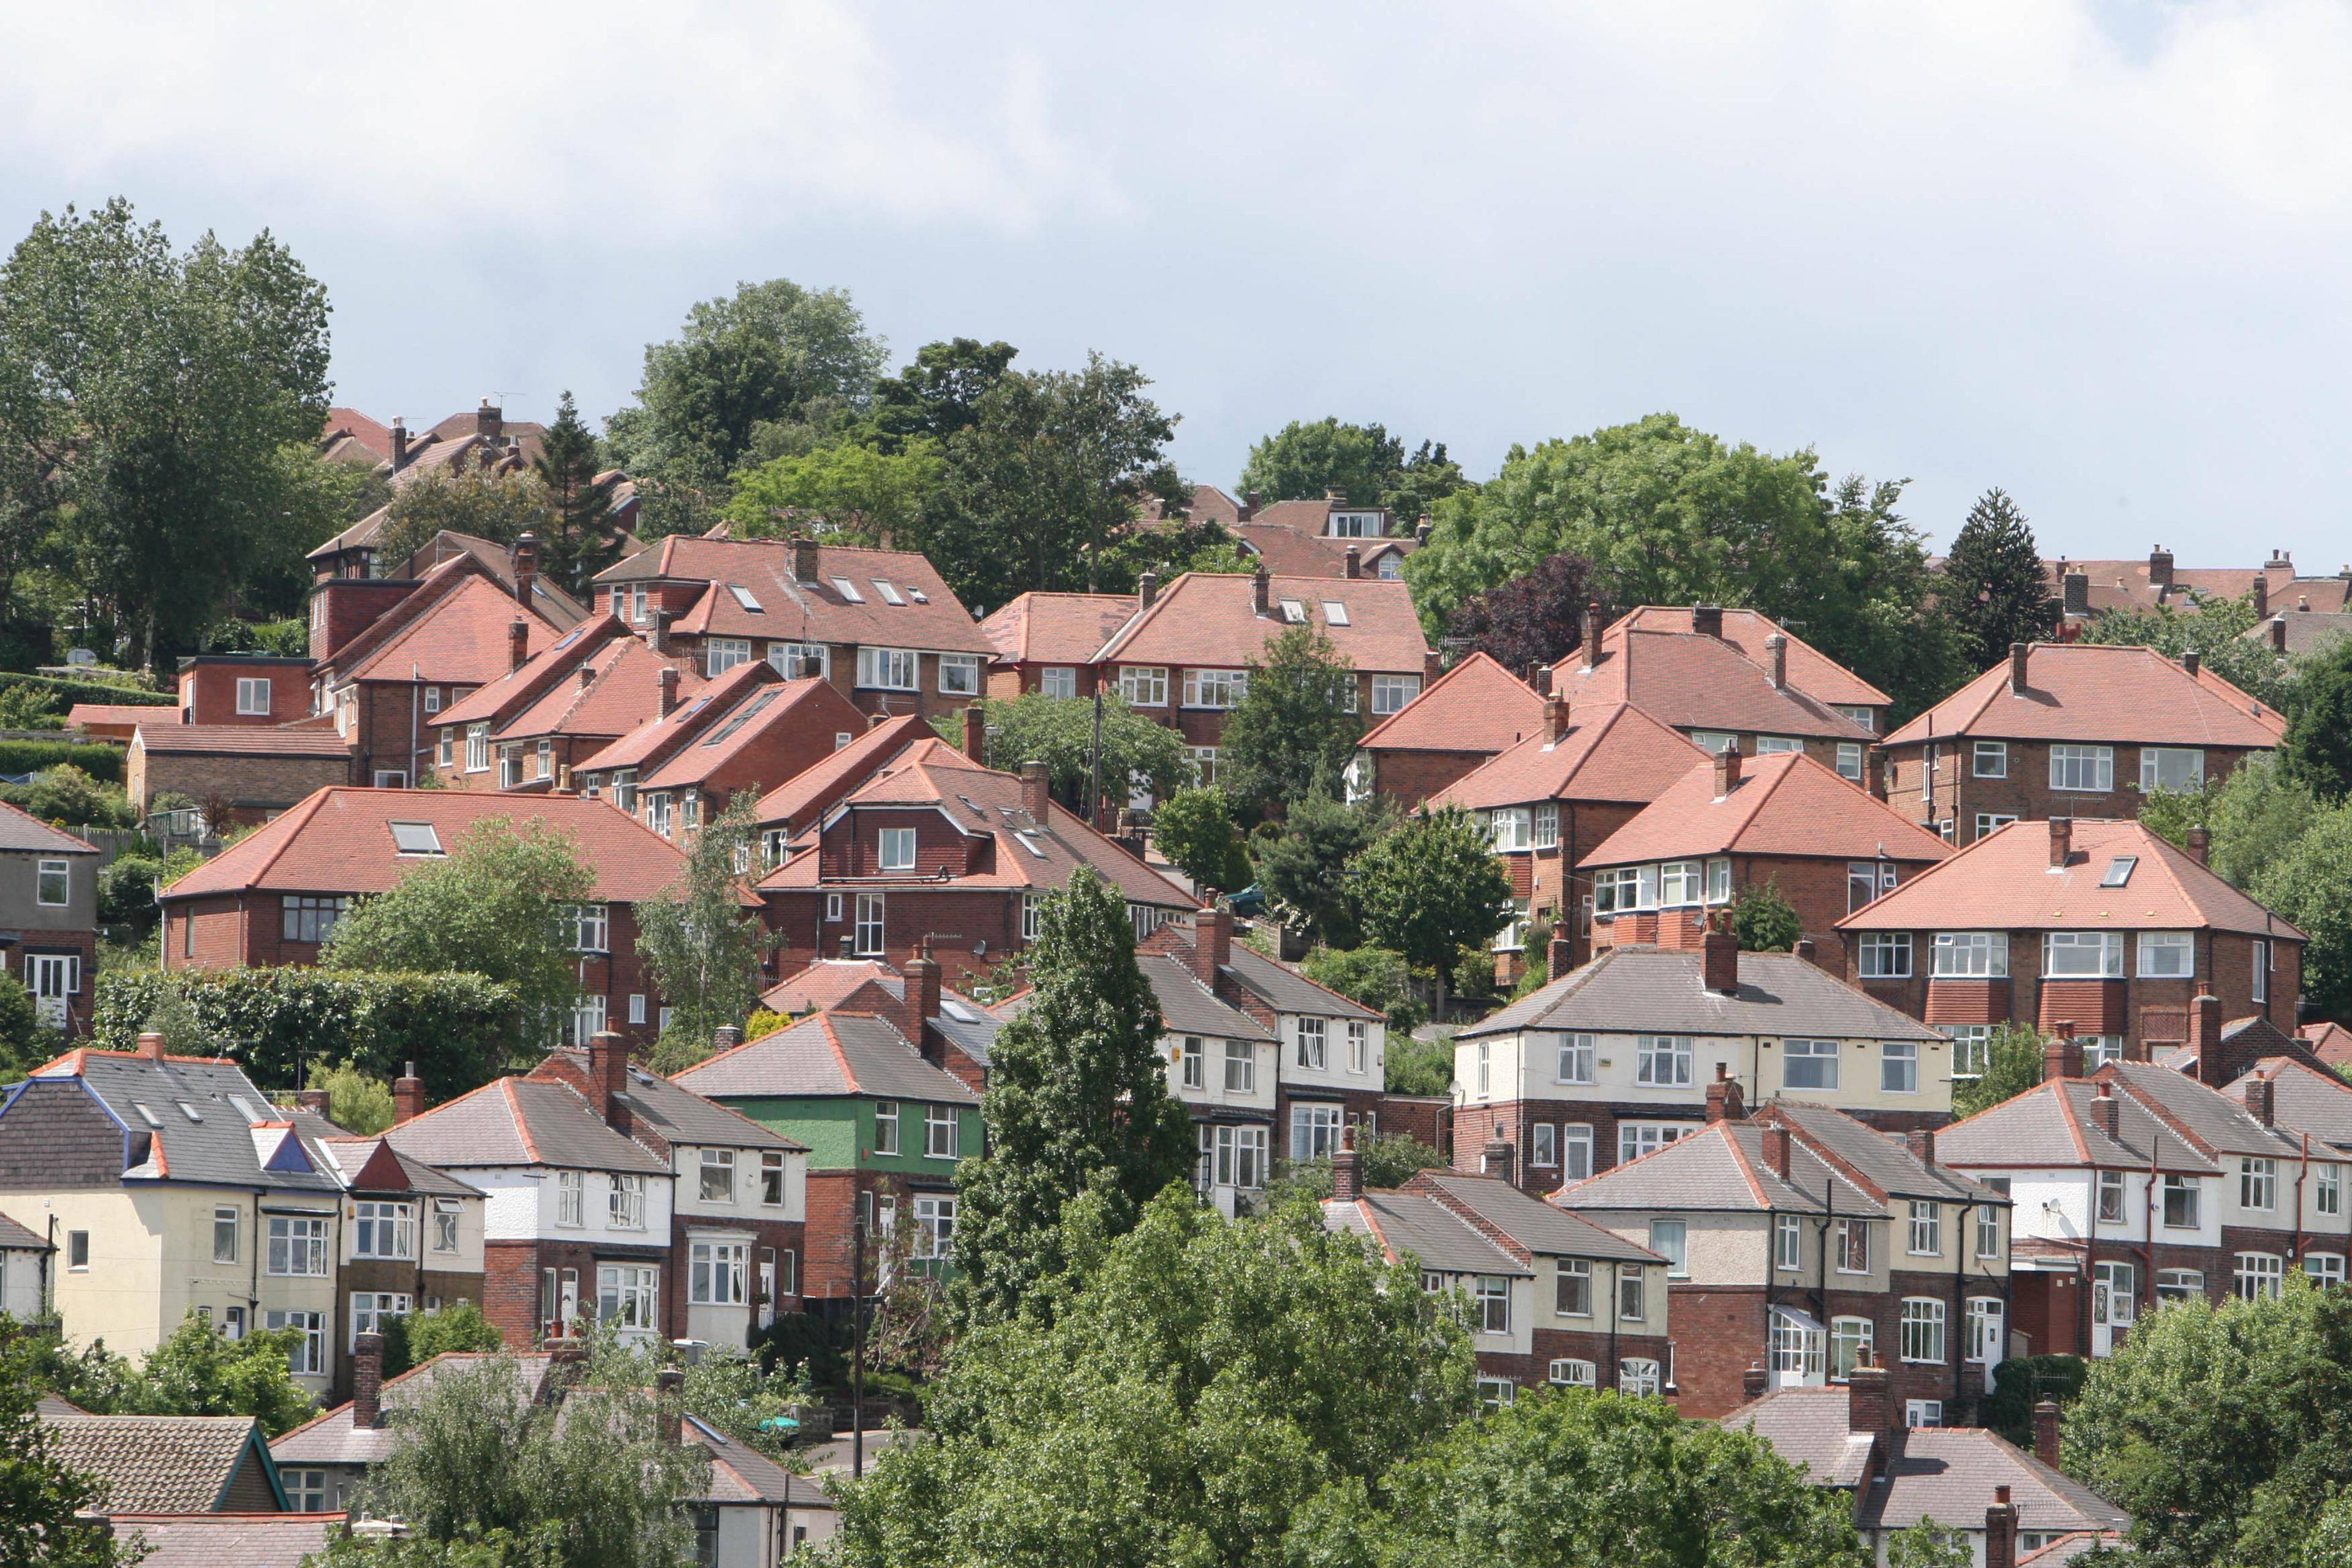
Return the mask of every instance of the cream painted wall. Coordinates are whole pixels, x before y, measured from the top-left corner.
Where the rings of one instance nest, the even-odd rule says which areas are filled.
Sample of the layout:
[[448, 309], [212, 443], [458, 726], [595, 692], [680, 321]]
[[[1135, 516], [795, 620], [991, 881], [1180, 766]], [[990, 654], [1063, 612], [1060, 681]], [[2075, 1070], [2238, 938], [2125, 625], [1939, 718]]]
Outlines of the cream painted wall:
[[[1599, 1033], [1592, 1036], [1595, 1068], [1591, 1083], [1563, 1082], [1559, 1076], [1560, 1031], [1520, 1031], [1456, 1045], [1455, 1078], [1472, 1104], [1518, 1099], [1601, 1101], [1611, 1104], [1704, 1109], [1706, 1088], [1720, 1064], [1738, 1080], [1751, 1109], [1775, 1097], [1849, 1110], [1948, 1111], [1950, 1108], [1949, 1047], [1948, 1042], [1919, 1042], [1914, 1093], [1884, 1089], [1882, 1041], [1841, 1041], [1837, 1088], [1823, 1089], [1786, 1088], [1780, 1037], [1692, 1037], [1690, 1084], [1669, 1087], [1638, 1084], [1638, 1042], [1635, 1035]], [[1479, 1056], [1486, 1049], [1487, 1089], [1479, 1091]]]
[[1300, 1018], [1294, 1015], [1278, 1015], [1277, 1021], [1281, 1043], [1278, 1071], [1281, 1083], [1295, 1087], [1378, 1091], [1384, 1081], [1385, 1025], [1378, 1021], [1363, 1023], [1365, 1066], [1361, 1072], [1349, 1069], [1351, 1056], [1348, 1020], [1322, 1018], [1325, 1029], [1324, 1068], [1318, 1068], [1299, 1065], [1297, 1044]]
[[[677, 1178], [675, 1203], [678, 1216], [688, 1219], [804, 1221], [806, 1216], [806, 1153], [785, 1151], [782, 1205], [772, 1205], [762, 1203], [761, 1150], [736, 1149], [733, 1199], [704, 1199], [701, 1195], [702, 1147], [682, 1145], [672, 1148], [672, 1168]], [[924, 1128], [920, 1116], [910, 1116], [901, 1132], [902, 1147], [919, 1153]]]
[[[1216, 1037], [1162, 1036], [1160, 1045], [1171, 1096], [1187, 1104], [1256, 1110], [1270, 1116], [1276, 1106], [1279, 1056], [1278, 1047], [1270, 1043], [1250, 1043], [1255, 1067], [1252, 1087], [1246, 1091], [1229, 1091], [1225, 1087], [1225, 1041]], [[1200, 1039], [1204, 1054], [1202, 1089], [1183, 1087], [1178, 1055], [1187, 1038]]]

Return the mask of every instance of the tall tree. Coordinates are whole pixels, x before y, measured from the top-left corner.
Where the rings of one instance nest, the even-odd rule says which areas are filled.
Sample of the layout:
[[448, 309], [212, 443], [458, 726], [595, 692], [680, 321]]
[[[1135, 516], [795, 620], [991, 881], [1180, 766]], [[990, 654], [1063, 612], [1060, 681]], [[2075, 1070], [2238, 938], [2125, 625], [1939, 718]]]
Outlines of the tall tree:
[[2006, 659], [2012, 643], [2044, 638], [2052, 629], [2047, 604], [2052, 595], [2030, 524], [2011, 497], [1998, 488], [1987, 491], [1972, 507], [1957, 535], [1945, 564], [1946, 594], [1961, 633], [1964, 653], [1978, 670]]
[[1328, 793], [1313, 793], [1287, 810], [1277, 832], [1261, 826], [1255, 841], [1256, 883], [1281, 921], [1320, 944], [1341, 949], [1354, 948], [1360, 935], [1360, 888], [1350, 866], [1392, 823], [1380, 796], [1358, 805], [1345, 805]]
[[1467, 487], [1458, 464], [1449, 459], [1444, 444], [1425, 441], [1408, 458], [1402, 444], [1381, 425], [1357, 426], [1328, 417], [1318, 422], [1293, 422], [1253, 446], [1238, 485], [1243, 491], [1257, 490], [1263, 501], [1319, 498], [1335, 489], [1358, 505], [1379, 505], [1391, 510], [1402, 530], [1410, 531], [1438, 500]]
[[1435, 1016], [1444, 1018], [1445, 996], [1465, 948], [1489, 942], [1511, 919], [1512, 889], [1491, 852], [1485, 832], [1467, 812], [1453, 806], [1433, 814], [1422, 813], [1373, 843], [1355, 865], [1355, 883], [1368, 940], [1396, 952], [1435, 978]]
[[1321, 628], [1294, 625], [1266, 644], [1259, 657], [1246, 661], [1247, 685], [1222, 729], [1218, 762], [1221, 786], [1247, 811], [1288, 807], [1318, 790], [1335, 795], [1362, 731], [1356, 672]]
[[2352, 794], [2352, 637], [2336, 641], [2305, 660], [2297, 677], [2280, 754], [2284, 776], [2305, 787], [2319, 799], [2334, 803]]
[[61, 542], [76, 579], [114, 618], [131, 662], [160, 665], [169, 652], [190, 646], [247, 571], [281, 504], [280, 447], [317, 437], [328, 405], [328, 308], [323, 288], [266, 231], [239, 250], [225, 247], [208, 233], [184, 253], [174, 253], [160, 225], [142, 225], [120, 197], [89, 214], [43, 215], [0, 269], [0, 448], [16, 454], [0, 474], [13, 487], [8, 514], [49, 513], [62, 523]]
[[747, 907], [746, 881], [757, 837], [756, 797], [744, 791], [699, 831], [678, 879], [658, 897], [637, 904], [638, 946], [661, 996], [675, 1013], [660, 1041], [655, 1063], [660, 1071], [677, 1071], [708, 1055], [717, 1027], [742, 1026], [759, 999], [763, 961], [779, 942], [758, 915], [756, 901]]
[[1159, 803], [1152, 815], [1152, 838], [1160, 854], [1199, 887], [1234, 891], [1248, 885], [1253, 874], [1240, 835], [1235, 831], [1230, 800], [1220, 788], [1208, 786], [1181, 790]]
[[1927, 538], [1895, 510], [1907, 480], [1870, 481], [1850, 474], [1831, 488], [1826, 500], [1825, 525], [1834, 569], [1833, 587], [1801, 630], [1819, 649], [1883, 688], [1893, 700], [1893, 721], [1898, 723], [1938, 700], [1977, 670], [1966, 659], [1959, 628], [1937, 588]]
[[555, 528], [550, 492], [538, 474], [477, 468], [463, 470], [421, 473], [403, 484], [387, 505], [385, 523], [374, 545], [383, 571], [392, 571], [444, 530], [486, 540], [510, 548], [525, 531], [546, 538]]
[[210, 1321], [191, 1310], [173, 1334], [149, 1352], [118, 1409], [127, 1413], [182, 1415], [242, 1415], [256, 1418], [266, 1436], [274, 1437], [311, 1416], [317, 1408], [310, 1393], [291, 1379], [289, 1353], [300, 1349], [300, 1330], [251, 1331], [236, 1341], [225, 1337]]
[[1570, 551], [1546, 557], [1525, 573], [1464, 601], [1452, 614], [1448, 632], [1452, 637], [1466, 639], [1473, 651], [1484, 652], [1523, 678], [1533, 664], [1551, 665], [1581, 646], [1581, 618], [1593, 592], [1590, 563]]
[[2254, 898], [2302, 931], [2308, 939], [2302, 956], [2302, 995], [2322, 1017], [2352, 1018], [2352, 800], [2317, 810], [2303, 832], [2254, 876], [2249, 889]]
[[1150, 1199], [1184, 1176], [1196, 1156], [1188, 1113], [1168, 1090], [1165, 1065], [1155, 1048], [1161, 1023], [1156, 997], [1135, 961], [1133, 927], [1121, 894], [1085, 867], [1043, 900], [1041, 933], [1029, 956], [1034, 994], [1025, 1010], [998, 1031], [982, 1108], [988, 1132], [986, 1152], [964, 1159], [959, 1169], [953, 1300], [967, 1323], [1009, 1319], [1072, 1262], [1062, 1224], [1065, 1206], [1084, 1193], [1096, 1202], [1092, 1223], [1111, 1237], [1129, 1231]]
[[917, 441], [940, 442], [979, 422], [979, 399], [1004, 375], [1018, 351], [1010, 343], [960, 338], [926, 344], [918, 350], [914, 363], [877, 384], [868, 417], [877, 448], [891, 454]]
[[546, 530], [537, 536], [539, 570], [575, 595], [583, 592], [590, 578], [619, 559], [622, 539], [611, 514], [620, 474], [602, 469], [598, 440], [579, 415], [573, 396], [568, 389], [561, 395], [556, 420], [544, 432], [541, 455], [533, 460], [533, 471], [547, 498]]
[[849, 438], [795, 456], [780, 457], [738, 474], [734, 493], [720, 511], [736, 525], [735, 537], [751, 538], [808, 531], [820, 523], [829, 530], [827, 538], [842, 542], [903, 548], [919, 541], [919, 522], [940, 485], [942, 468], [935, 441], [920, 437], [898, 443], [888, 454]]
[[118, 1547], [107, 1524], [80, 1516], [103, 1507], [103, 1487], [90, 1477], [74, 1470], [49, 1450], [48, 1430], [37, 1415], [37, 1401], [52, 1386], [41, 1376], [47, 1346], [14, 1321], [0, 1313], [0, 1568], [111, 1568], [135, 1561], [137, 1553]]
[[[1056, 698], [1032, 691], [1013, 700], [988, 699], [983, 703], [987, 730], [982, 756], [990, 768], [1016, 773], [1024, 762], [1044, 761], [1056, 798], [1085, 814], [1088, 782], [1093, 773], [1095, 704], [1091, 699]], [[1100, 776], [1105, 795], [1124, 800], [1131, 781], [1147, 782], [1156, 796], [1169, 795], [1190, 782], [1194, 770], [1181, 732], [1136, 713], [1113, 691], [1105, 691], [1101, 710]], [[961, 744], [961, 715], [950, 714], [934, 720], [935, 728], [951, 743]]]

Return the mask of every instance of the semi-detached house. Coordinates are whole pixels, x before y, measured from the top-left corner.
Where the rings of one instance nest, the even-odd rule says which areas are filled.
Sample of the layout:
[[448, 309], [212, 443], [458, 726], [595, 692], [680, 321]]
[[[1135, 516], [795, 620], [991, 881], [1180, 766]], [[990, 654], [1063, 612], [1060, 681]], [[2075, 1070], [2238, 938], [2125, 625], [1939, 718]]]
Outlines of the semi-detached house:
[[1360, 742], [1345, 782], [1351, 801], [1377, 795], [1410, 811], [1538, 731], [1545, 723], [1547, 699], [1483, 651], [1460, 658], [1402, 710], [1372, 725]]
[[646, 721], [700, 691], [702, 680], [637, 637], [616, 617], [599, 614], [500, 678], [451, 702], [428, 691], [428, 728], [434, 740], [433, 773], [449, 788], [563, 791], [578, 763]]

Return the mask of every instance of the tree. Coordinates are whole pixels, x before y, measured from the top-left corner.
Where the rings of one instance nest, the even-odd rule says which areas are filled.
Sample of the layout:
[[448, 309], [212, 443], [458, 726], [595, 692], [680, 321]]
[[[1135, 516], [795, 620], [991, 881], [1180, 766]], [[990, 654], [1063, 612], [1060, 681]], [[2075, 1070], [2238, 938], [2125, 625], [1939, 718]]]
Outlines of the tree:
[[241, 1339], [228, 1339], [192, 1309], [171, 1335], [149, 1352], [123, 1394], [119, 1407], [127, 1413], [181, 1415], [245, 1415], [257, 1420], [266, 1437], [275, 1437], [308, 1418], [316, 1412], [311, 1396], [290, 1377], [289, 1356], [301, 1347], [301, 1330], [249, 1330]]
[[1360, 805], [1343, 805], [1328, 794], [1316, 794], [1299, 802], [1276, 827], [1263, 826], [1255, 840], [1256, 883], [1280, 921], [1327, 946], [1350, 948], [1360, 940], [1359, 889], [1349, 868], [1391, 825], [1388, 812], [1379, 797]]
[[1952, 1087], [1954, 1116], [1969, 1117], [2028, 1091], [2042, 1081], [2046, 1040], [2034, 1027], [2012, 1023], [1997, 1025], [1984, 1045], [1984, 1053], [1973, 1078], [1957, 1078]]
[[394, 1118], [394, 1105], [387, 1081], [365, 1074], [355, 1062], [346, 1061], [334, 1065], [323, 1072], [313, 1071], [309, 1088], [326, 1090], [330, 1097], [328, 1115], [331, 1121], [358, 1136], [373, 1136], [391, 1126]]
[[1444, 1020], [1446, 994], [1465, 946], [1488, 942], [1510, 921], [1513, 896], [1509, 879], [1493, 858], [1484, 832], [1466, 811], [1452, 807], [1416, 816], [1369, 847], [1354, 868], [1366, 936], [1433, 975], [1435, 985], [1434, 1016]]
[[1391, 1036], [1385, 1050], [1385, 1090], [1390, 1093], [1431, 1096], [1446, 1096], [1454, 1080], [1454, 1052], [1451, 1036], [1424, 1041], [1410, 1036]]
[[1906, 481], [1873, 481], [1849, 474], [1828, 491], [1824, 519], [1834, 565], [1833, 583], [1820, 611], [1807, 618], [1807, 636], [1820, 650], [1881, 686], [1893, 699], [1892, 721], [1898, 724], [1942, 698], [1977, 671], [1966, 661], [1961, 633], [1941, 595], [1925, 535], [1895, 510]]
[[841, 1527], [832, 1549], [848, 1568], [922, 1563], [1020, 1563], [1030, 1568], [1149, 1568], [1175, 1563], [1277, 1563], [1292, 1524], [1321, 1495], [1355, 1495], [1472, 1406], [1468, 1334], [1443, 1301], [1422, 1292], [1417, 1269], [1377, 1261], [1360, 1238], [1328, 1234], [1310, 1212], [1227, 1223], [1180, 1189], [1153, 1199], [1132, 1231], [1106, 1240], [1098, 1197], [1080, 1198], [1064, 1222], [1071, 1252], [1090, 1264], [1051, 1321], [1029, 1313], [967, 1332], [925, 1404], [927, 1441], [885, 1450], [862, 1482], [838, 1483]]
[[62, 1041], [58, 1031], [40, 1019], [37, 1003], [26, 987], [13, 974], [0, 977], [0, 1084], [15, 1083], [27, 1076], [31, 1069], [57, 1056]]
[[620, 473], [603, 470], [597, 438], [580, 416], [572, 393], [567, 388], [559, 401], [557, 418], [543, 433], [541, 455], [533, 460], [533, 473], [545, 498], [545, 523], [536, 536], [538, 570], [574, 595], [583, 594], [591, 578], [620, 559], [622, 532], [611, 516]]
[[[1085, 799], [1094, 755], [1094, 700], [1056, 698], [1032, 691], [1009, 701], [992, 698], [982, 702], [987, 731], [982, 754], [989, 767], [1016, 773], [1025, 762], [1045, 761], [1055, 796], [1091, 820]], [[1135, 713], [1115, 692], [1104, 692], [1101, 708], [1101, 780], [1105, 795], [1124, 799], [1129, 780], [1147, 781], [1157, 797], [1171, 795], [1192, 780], [1192, 765], [1180, 731]], [[935, 728], [952, 743], [961, 744], [961, 715], [945, 715], [934, 720]]]
[[1731, 928], [1743, 952], [1789, 952], [1803, 934], [1801, 917], [1772, 880], [1760, 884], [1751, 884], [1741, 891], [1729, 910]]
[[887, 454], [847, 439], [796, 456], [781, 457], [737, 475], [733, 497], [719, 510], [735, 525], [736, 537], [753, 538], [807, 531], [821, 521], [840, 542], [893, 548], [918, 542], [919, 520], [939, 486], [942, 468], [936, 442], [917, 437]]
[[2143, 609], [2102, 611], [2083, 630], [2080, 640], [2092, 643], [2148, 647], [2174, 660], [2194, 651], [2203, 666], [2254, 698], [2284, 712], [2293, 701], [2295, 687], [2294, 661], [2273, 651], [2266, 638], [2248, 639], [2242, 635], [2257, 624], [2251, 595], [2233, 599], [2211, 599], [2185, 613], [2168, 606]]
[[2007, 658], [2012, 643], [2035, 641], [2049, 635], [2051, 593], [2030, 525], [2011, 497], [1998, 488], [1989, 490], [1972, 507], [1956, 536], [1945, 565], [1946, 592], [1961, 635], [1963, 651], [1975, 668], [1986, 668]]
[[2254, 878], [2249, 889], [2253, 898], [2300, 929], [2309, 940], [2303, 952], [2303, 995], [2323, 1017], [2352, 1017], [2352, 801], [2320, 809], [2304, 833]]
[[1410, 970], [1401, 954], [1377, 947], [1341, 949], [1320, 946], [1308, 953], [1300, 969], [1312, 981], [1386, 1016], [1391, 1039], [1408, 1033], [1423, 1020], [1420, 1009], [1411, 996]]
[[1180, 790], [1159, 804], [1152, 816], [1152, 837], [1159, 852], [1200, 888], [1234, 891], [1249, 885], [1254, 874], [1240, 835], [1234, 829], [1231, 805], [1223, 790], [1210, 786]]
[[1872, 1559], [1853, 1527], [1851, 1496], [1816, 1484], [1759, 1436], [1719, 1424], [1683, 1421], [1661, 1400], [1569, 1389], [1529, 1397], [1454, 1427], [1388, 1479], [1384, 1505], [1331, 1493], [1294, 1535], [1292, 1562], [1360, 1563], [1382, 1568], [1465, 1568], [1493, 1563], [1555, 1568], [1676, 1568], [1683, 1564], [1739, 1564], [1746, 1568], [1865, 1568]]
[[1472, 650], [1491, 656], [1515, 675], [1525, 676], [1532, 665], [1551, 665], [1581, 646], [1581, 619], [1592, 591], [1590, 563], [1574, 552], [1563, 552], [1546, 557], [1528, 571], [1464, 601], [1452, 614], [1448, 636], [1467, 640]]
[[53, 518], [75, 581], [116, 622], [131, 663], [159, 668], [168, 652], [192, 645], [251, 566], [283, 505], [282, 447], [316, 438], [327, 409], [329, 350], [325, 290], [266, 230], [240, 250], [226, 248], [208, 234], [177, 255], [159, 224], [138, 225], [130, 204], [118, 197], [92, 213], [43, 214], [0, 269], [0, 449], [13, 454], [0, 476], [12, 488], [5, 520]]
[[1357, 426], [1328, 417], [1315, 423], [1293, 422], [1253, 446], [1238, 485], [1243, 491], [1257, 490], [1264, 501], [1322, 498], [1328, 490], [1337, 490], [1355, 504], [1385, 506], [1407, 531], [1437, 500], [1466, 486], [1458, 465], [1448, 459], [1444, 444], [1423, 441], [1411, 458], [1405, 456], [1402, 440], [1389, 436], [1382, 425]]
[[[1359, 1138], [1360, 1180], [1367, 1189], [1390, 1189], [1401, 1187], [1421, 1170], [1445, 1168], [1449, 1157], [1408, 1134], [1375, 1134]], [[1296, 1199], [1318, 1203], [1332, 1196], [1332, 1164], [1328, 1154], [1289, 1163], [1282, 1177], [1266, 1190], [1265, 1200], [1270, 1206]]]
[[427, 1313], [381, 1320], [384, 1342], [383, 1376], [391, 1377], [441, 1354], [457, 1352], [482, 1353], [496, 1351], [503, 1344], [503, 1335], [471, 1301], [462, 1301]]
[[1967, 1531], [1947, 1528], [1928, 1515], [1912, 1527], [1889, 1534], [1885, 1554], [1886, 1568], [1974, 1568], [1977, 1555]]
[[388, 504], [386, 521], [374, 546], [384, 571], [394, 570], [444, 531], [470, 535], [509, 549], [526, 531], [542, 539], [557, 528], [552, 496], [538, 473], [499, 470], [478, 467], [460, 470], [436, 469], [418, 473], [403, 484]]
[[385, 972], [467, 972], [509, 986], [520, 999], [526, 1042], [551, 1039], [580, 994], [572, 940], [573, 909], [595, 895], [595, 875], [580, 862], [576, 839], [535, 817], [519, 825], [502, 817], [487, 816], [478, 820], [444, 858], [421, 863], [385, 892], [364, 899], [337, 922], [320, 956], [322, 967]]
[[922, 345], [911, 364], [876, 384], [869, 417], [875, 447], [887, 454], [919, 442], [939, 443], [979, 422], [979, 399], [1005, 374], [1018, 350], [1001, 341], [985, 343], [961, 337]]
[[2307, 659], [2299, 672], [2280, 753], [2287, 778], [2304, 785], [2323, 802], [2336, 803], [2352, 792], [2352, 639], [2338, 639]]
[[1363, 729], [1357, 704], [1357, 678], [1349, 662], [1320, 627], [1294, 625], [1266, 644], [1260, 657], [1246, 661], [1247, 685], [1223, 726], [1218, 762], [1222, 786], [1244, 809], [1288, 808], [1316, 791], [1335, 793]]
[[656, 989], [674, 1010], [672, 1022], [663, 1033], [656, 1057], [657, 1070], [678, 1071], [710, 1053], [713, 1034], [719, 1026], [739, 1026], [748, 1016], [761, 995], [763, 961], [780, 940], [768, 931], [744, 885], [757, 836], [756, 796], [742, 791], [696, 837], [678, 879], [659, 896], [637, 904], [638, 944]]
[[1159, 1003], [1134, 959], [1134, 931], [1122, 895], [1088, 868], [1081, 867], [1065, 888], [1042, 900], [1040, 936], [1028, 953], [1034, 992], [1027, 1008], [997, 1032], [982, 1110], [988, 1131], [987, 1149], [959, 1166], [953, 1301], [967, 1323], [1003, 1320], [1070, 1263], [1061, 1225], [1063, 1208], [1082, 1193], [1093, 1196], [1097, 1223], [1112, 1237], [1131, 1229], [1146, 1203], [1189, 1171], [1196, 1152], [1188, 1114], [1167, 1089], [1165, 1064], [1155, 1047], [1160, 1030]]
[[37, 1415], [37, 1401], [50, 1388], [41, 1376], [41, 1346], [11, 1319], [0, 1313], [0, 1568], [110, 1568], [135, 1562], [138, 1552], [118, 1548], [106, 1523], [77, 1517], [103, 1508], [103, 1485], [72, 1468], [50, 1452], [47, 1430]]
[[2316, 819], [2321, 808], [2307, 786], [2296, 781], [2275, 755], [2259, 754], [2245, 759], [2217, 789], [2209, 784], [2210, 868], [2240, 889], [2251, 888], [2268, 866], [2286, 853]]

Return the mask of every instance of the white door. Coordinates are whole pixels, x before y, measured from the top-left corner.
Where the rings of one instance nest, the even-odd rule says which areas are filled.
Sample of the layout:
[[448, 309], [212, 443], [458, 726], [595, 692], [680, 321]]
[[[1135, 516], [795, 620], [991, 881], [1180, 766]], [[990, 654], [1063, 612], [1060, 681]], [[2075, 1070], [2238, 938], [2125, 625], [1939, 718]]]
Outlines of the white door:
[[29, 954], [26, 961], [40, 1019], [53, 1027], [65, 1028], [71, 998], [79, 992], [79, 955]]
[[773, 1324], [776, 1310], [777, 1265], [774, 1248], [761, 1250], [758, 1269], [758, 1291], [761, 1300], [757, 1315], [758, 1326], [765, 1328]]
[[2097, 1358], [2109, 1356], [2135, 1319], [2134, 1267], [2126, 1262], [2105, 1262], [2095, 1265], [2092, 1311], [2092, 1354]]
[[1974, 1331], [1974, 1342], [1969, 1352], [1970, 1358], [1982, 1363], [1986, 1367], [1987, 1387], [1990, 1390], [1992, 1368], [2005, 1358], [2005, 1320], [2002, 1302], [1994, 1300], [1980, 1299], [1971, 1303], [1971, 1320]]

